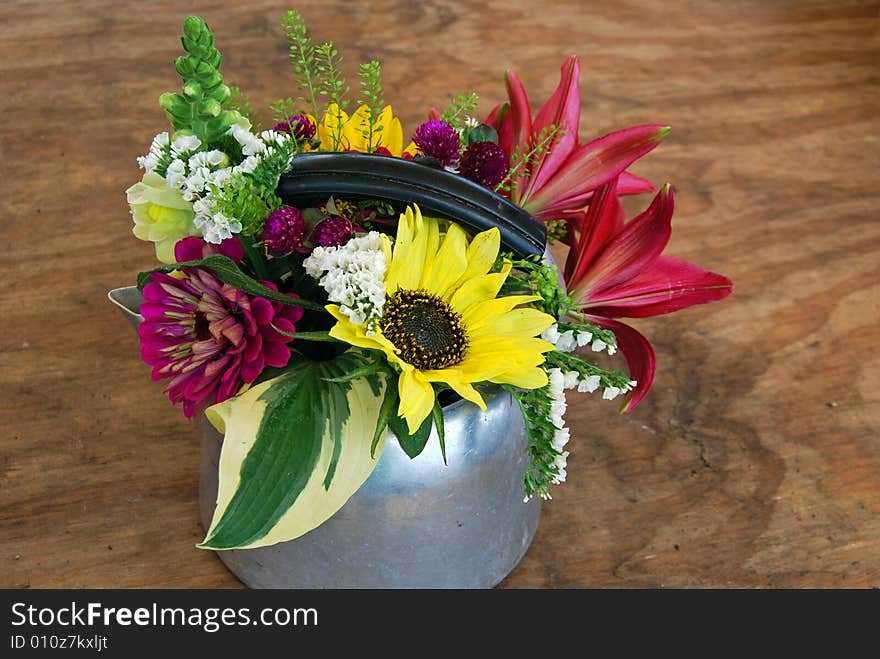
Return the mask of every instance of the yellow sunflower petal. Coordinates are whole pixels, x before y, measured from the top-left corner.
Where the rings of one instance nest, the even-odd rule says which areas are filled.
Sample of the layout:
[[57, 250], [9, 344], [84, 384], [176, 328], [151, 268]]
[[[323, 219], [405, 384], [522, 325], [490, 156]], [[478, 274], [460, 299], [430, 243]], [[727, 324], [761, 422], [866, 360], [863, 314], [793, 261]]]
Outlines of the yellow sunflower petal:
[[540, 296], [522, 295], [517, 295], [485, 300], [471, 304], [461, 311], [463, 324], [472, 332], [484, 325], [490, 319], [505, 314], [518, 305], [540, 300]]
[[482, 396], [471, 384], [463, 382], [448, 382], [449, 386], [459, 395], [463, 398], [478, 406], [484, 413], [488, 409]]
[[338, 321], [329, 332], [330, 336], [355, 346], [369, 349], [380, 350], [385, 353], [389, 361], [398, 365], [405, 370], [414, 368], [400, 359], [394, 345], [380, 333], [366, 335], [364, 327], [353, 323], [342, 313], [337, 305], [327, 305], [325, 309]]
[[500, 247], [500, 232], [497, 226], [476, 235], [468, 246], [467, 253], [468, 265], [466, 270], [461, 276], [461, 283], [477, 276], [484, 275], [491, 269], [497, 258]]
[[401, 373], [398, 382], [398, 391], [400, 399], [398, 415], [406, 420], [408, 429], [411, 434], [415, 433], [433, 408], [435, 399], [433, 387], [422, 375], [419, 371], [414, 369]]
[[441, 382], [478, 382], [488, 380], [498, 375], [521, 368], [538, 366], [544, 362], [543, 353], [553, 349], [553, 345], [540, 339], [499, 336], [485, 336], [470, 342], [467, 354], [461, 363], [447, 369], [424, 372], [425, 377], [432, 381]]
[[376, 122], [375, 126], [382, 126], [382, 130], [374, 133], [374, 138], [375, 146], [383, 146], [388, 149], [391, 154], [396, 157], [401, 157], [403, 152], [403, 132], [401, 123], [398, 118], [393, 116], [392, 108], [389, 104], [381, 112]]
[[402, 287], [401, 283], [403, 272], [407, 265], [407, 261], [411, 260], [410, 248], [412, 243], [413, 221], [413, 215], [411, 209], [407, 208], [406, 212], [400, 215], [391, 259], [389, 261], [385, 281], [387, 294], [392, 294], [397, 288]]
[[429, 253], [420, 287], [444, 299], [449, 290], [459, 279], [468, 266], [467, 257], [467, 236], [464, 230], [456, 224], [451, 224], [446, 233], [442, 244], [435, 255]]
[[435, 244], [435, 238], [431, 236], [437, 229], [437, 224], [435, 220], [425, 220], [422, 216], [418, 205], [407, 206], [405, 213], [401, 214], [398, 224], [398, 232], [393, 251], [391, 266], [386, 277], [386, 288], [390, 294], [399, 287], [408, 290], [417, 290], [420, 284], [426, 260], [426, 255], [429, 243]]
[[471, 336], [477, 336], [485, 333], [489, 333], [506, 336], [537, 336], [556, 322], [553, 317], [534, 308], [518, 308], [497, 316], [487, 318], [483, 322], [467, 326]]
[[507, 372], [501, 375], [490, 378], [490, 381], [499, 384], [507, 384], [525, 389], [536, 389], [544, 386], [548, 383], [548, 378], [544, 369], [536, 367], [528, 367]]
[[495, 298], [505, 281], [512, 266], [507, 262], [500, 272], [478, 276], [463, 282], [456, 292], [450, 297], [450, 304], [457, 312], [462, 313], [474, 303]]

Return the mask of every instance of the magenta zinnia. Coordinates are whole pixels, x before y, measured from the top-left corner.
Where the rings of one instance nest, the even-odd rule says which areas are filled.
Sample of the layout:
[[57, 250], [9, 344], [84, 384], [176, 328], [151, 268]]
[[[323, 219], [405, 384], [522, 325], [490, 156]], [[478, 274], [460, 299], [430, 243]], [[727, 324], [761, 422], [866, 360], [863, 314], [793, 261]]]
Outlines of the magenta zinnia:
[[[293, 339], [280, 332], [292, 333], [303, 312], [301, 308], [272, 302], [260, 297], [251, 297], [239, 290], [218, 280], [211, 272], [202, 268], [186, 268], [181, 279], [160, 273], [153, 273], [143, 292], [145, 301], [139, 309], [145, 320], [139, 327], [142, 359], [152, 367], [152, 380], [170, 379], [165, 390], [173, 404], [182, 402], [184, 413], [189, 419], [209, 406], [233, 397], [245, 383], [253, 383], [266, 366], [285, 367], [290, 357], [290, 349], [286, 344]], [[261, 282], [275, 290], [273, 283]]]

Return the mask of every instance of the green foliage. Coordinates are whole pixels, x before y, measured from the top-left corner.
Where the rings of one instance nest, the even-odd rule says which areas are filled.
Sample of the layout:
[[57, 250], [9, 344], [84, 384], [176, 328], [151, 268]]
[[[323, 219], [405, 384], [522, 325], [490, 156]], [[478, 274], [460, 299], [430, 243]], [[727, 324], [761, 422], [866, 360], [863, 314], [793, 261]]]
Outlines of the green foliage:
[[505, 384], [504, 389], [508, 391], [518, 403], [525, 423], [528, 442], [529, 467], [524, 477], [524, 485], [526, 497], [530, 498], [536, 495], [546, 498], [550, 497], [549, 488], [558, 473], [553, 464], [558, 454], [551, 446], [557, 429], [550, 419], [552, 400], [548, 386], [532, 390], [521, 390]]
[[384, 129], [383, 125], [375, 123], [385, 105], [380, 62], [373, 60], [369, 62], [361, 64], [359, 68], [359, 76], [361, 80], [361, 87], [362, 103], [368, 107], [370, 115], [370, 120], [367, 127], [362, 132], [364, 137], [367, 141], [371, 152], [373, 151], [373, 141], [374, 133], [380, 132]]
[[357, 351], [350, 351], [330, 361], [297, 360], [281, 375], [207, 411], [209, 419], [224, 429], [225, 445], [220, 460], [220, 489], [217, 508], [206, 541], [199, 546], [209, 549], [224, 549], [263, 546], [294, 538], [317, 526], [336, 512], [371, 473], [377, 461], [369, 456], [369, 436], [363, 428], [375, 418], [383, 385], [378, 376], [357, 382], [339, 383], [331, 380], [361, 366], [364, 360]]
[[142, 290], [150, 280], [150, 274], [154, 272], [169, 272], [186, 268], [199, 267], [209, 270], [220, 280], [248, 294], [263, 297], [271, 301], [318, 311], [324, 311], [323, 306], [302, 298], [294, 298], [275, 291], [269, 288], [243, 273], [239, 267], [228, 257], [221, 255], [214, 255], [204, 259], [172, 264], [162, 265], [147, 271], [139, 273], [137, 279], [137, 287]]
[[568, 233], [568, 226], [566, 221], [562, 219], [557, 219], [555, 220], [548, 220], [544, 222], [547, 232], [547, 240], [548, 244], [552, 244], [559, 240], [565, 238]]
[[320, 76], [320, 86], [318, 90], [319, 95], [325, 98], [327, 105], [335, 105], [334, 125], [332, 130], [333, 152], [340, 149], [342, 139], [343, 113], [349, 105], [348, 96], [350, 89], [341, 72], [342, 57], [330, 41], [319, 46], [315, 50], [315, 66]]
[[292, 98], [288, 97], [274, 101], [269, 105], [272, 112], [272, 118], [274, 123], [279, 123], [283, 121], [287, 121], [290, 117], [298, 114], [297, 103]]
[[235, 112], [248, 119], [251, 123], [253, 132], [260, 132], [261, 128], [261, 123], [249, 99], [238, 86], [229, 86], [229, 97], [224, 105], [224, 109]]
[[[319, 87], [315, 48], [308, 33], [308, 29], [302, 16], [296, 10], [289, 10], [282, 18], [282, 24], [289, 41], [289, 54], [294, 73], [298, 81], [298, 87], [305, 96], [300, 98], [310, 109], [312, 115], [319, 119], [320, 117], [317, 99], [317, 91]], [[276, 121], [280, 121], [294, 114], [289, 107], [283, 117]], [[296, 105], [289, 99], [285, 99], [291, 107]]]
[[167, 172], [167, 170], [173, 159], [171, 152], [171, 141], [162, 148], [161, 152], [158, 156], [157, 164], [154, 170], [159, 175], [164, 177]]
[[534, 255], [518, 260], [513, 259], [510, 254], [506, 254], [495, 263], [495, 271], [499, 270], [504, 260], [510, 261], [514, 268], [501, 290], [501, 295], [515, 295], [524, 294], [541, 296], [542, 300], [532, 303], [534, 307], [558, 319], [566, 316], [572, 308], [572, 298], [560, 284], [558, 269], [556, 265], [546, 263], [541, 255]]
[[612, 386], [626, 392], [629, 388], [629, 378], [627, 374], [617, 370], [609, 371], [590, 363], [573, 353], [563, 353], [556, 350], [546, 354], [546, 368], [558, 368], [565, 372], [574, 371], [578, 373], [578, 379], [583, 380], [592, 376], [598, 376], [601, 390]]
[[434, 421], [434, 414], [428, 415], [415, 433], [410, 434], [408, 429], [407, 422], [396, 414], [392, 414], [388, 422], [388, 426], [395, 434], [401, 447], [408, 456], [413, 459], [419, 456], [423, 451], [428, 441]]
[[528, 149], [524, 150], [520, 147], [515, 148], [511, 156], [510, 168], [504, 179], [495, 186], [495, 192], [515, 193], [515, 185], [511, 183], [516, 177], [520, 176], [528, 169], [540, 163], [540, 159], [545, 153], [549, 152], [564, 134], [564, 130], [558, 126], [554, 124], [546, 127], [529, 142]]
[[214, 45], [213, 35], [205, 22], [198, 17], [190, 16], [184, 22], [183, 48], [187, 55], [176, 58], [175, 67], [183, 81], [182, 93], [165, 93], [160, 98], [160, 103], [175, 130], [191, 132], [205, 144], [214, 144], [238, 118], [238, 113], [223, 108], [230, 96], [230, 90], [224, 83], [219, 69], [222, 57]]
[[479, 124], [478, 126], [472, 127], [465, 127], [462, 137], [462, 142], [468, 146], [478, 142], [487, 142], [498, 143], [498, 135], [496, 130], [490, 126], [485, 124]]
[[225, 216], [235, 218], [242, 223], [242, 232], [251, 239], [262, 234], [263, 223], [270, 213], [281, 206], [281, 201], [272, 190], [268, 192], [255, 185], [247, 175], [241, 173], [232, 176], [220, 189], [215, 189], [213, 196], [216, 202], [216, 209]]
[[475, 111], [478, 101], [478, 96], [474, 91], [457, 95], [441, 115], [440, 120], [458, 129], [464, 129], [466, 117]]

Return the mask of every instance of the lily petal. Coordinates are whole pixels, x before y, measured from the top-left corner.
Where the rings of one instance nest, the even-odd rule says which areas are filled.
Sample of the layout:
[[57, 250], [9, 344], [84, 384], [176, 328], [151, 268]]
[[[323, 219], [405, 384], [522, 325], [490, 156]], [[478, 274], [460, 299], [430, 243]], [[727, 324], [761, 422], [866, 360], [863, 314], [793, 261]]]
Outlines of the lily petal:
[[614, 132], [576, 148], [552, 178], [541, 188], [535, 191], [523, 207], [534, 215], [551, 215], [567, 209], [576, 208], [585, 202], [596, 188], [619, 175], [635, 161], [654, 149], [670, 131], [669, 127], [656, 124], [648, 124], [629, 128]]
[[505, 73], [505, 81], [510, 103], [509, 110], [510, 119], [512, 123], [512, 135], [514, 148], [518, 146], [525, 146], [532, 132], [532, 121], [528, 95], [519, 77], [512, 70]]
[[537, 163], [530, 168], [529, 179], [520, 196], [522, 200], [528, 199], [532, 191], [539, 189], [554, 175], [568, 158], [577, 145], [580, 118], [579, 77], [579, 63], [577, 57], [569, 55], [562, 67], [560, 82], [553, 94], [542, 107], [535, 118], [532, 127], [532, 134], [537, 135], [553, 126], [557, 127], [561, 132], [552, 146], [541, 154]]
[[590, 311], [612, 317], [645, 317], [669, 313], [691, 306], [720, 300], [728, 296], [733, 290], [733, 281], [722, 275], [704, 270], [693, 264], [673, 257], [661, 256], [643, 272], [629, 280], [599, 293], [589, 301]]
[[634, 277], [645, 269], [658, 258], [671, 237], [671, 220], [674, 208], [674, 195], [671, 187], [667, 184], [655, 197], [649, 208], [630, 222], [610, 240], [583, 276], [582, 282], [575, 286], [576, 293], [575, 302], [586, 299], [592, 300], [602, 292]]
[[496, 106], [488, 115], [484, 123], [495, 129], [498, 135], [498, 143], [508, 155], [512, 154], [515, 147], [513, 135], [513, 130], [512, 117], [510, 113], [510, 103], [503, 103]]
[[655, 188], [651, 182], [644, 178], [634, 175], [627, 171], [623, 171], [618, 178], [617, 191], [618, 196], [625, 196], [647, 192], [654, 192]]
[[617, 340], [618, 347], [627, 360], [629, 377], [637, 382], [620, 411], [624, 413], [631, 412], [641, 401], [652, 387], [656, 371], [656, 357], [652, 346], [644, 336], [633, 328], [617, 321], [601, 316], [589, 315], [588, 319], [598, 325], [613, 331]]
[[613, 179], [596, 190], [581, 224], [574, 226], [578, 239], [574, 248], [570, 251], [565, 265], [564, 278], [570, 289], [577, 289], [596, 259], [614, 235], [624, 227], [625, 214], [616, 193], [619, 183], [618, 179]]

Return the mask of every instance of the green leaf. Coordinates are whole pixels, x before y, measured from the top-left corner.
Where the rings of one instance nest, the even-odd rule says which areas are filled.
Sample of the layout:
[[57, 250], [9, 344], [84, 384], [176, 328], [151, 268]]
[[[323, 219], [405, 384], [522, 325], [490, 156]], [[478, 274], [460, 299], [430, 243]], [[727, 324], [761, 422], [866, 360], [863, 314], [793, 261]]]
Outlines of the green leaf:
[[395, 414], [397, 407], [399, 398], [397, 384], [389, 381], [380, 410], [371, 445], [371, 455], [374, 455], [379, 442], [384, 438], [391, 419]]
[[479, 126], [473, 128], [468, 134], [468, 144], [470, 145], [479, 142], [489, 142], [498, 143], [498, 135], [495, 129], [488, 125], [484, 124], [480, 124]]
[[142, 290], [150, 280], [149, 275], [154, 272], [161, 272], [166, 273], [176, 270], [192, 267], [201, 267], [209, 270], [221, 281], [249, 294], [260, 296], [275, 302], [315, 310], [324, 310], [323, 306], [307, 300], [288, 296], [273, 290], [253, 279], [241, 271], [235, 263], [227, 257], [222, 255], [214, 255], [203, 259], [159, 266], [150, 270], [139, 273], [137, 280], [138, 289]]
[[406, 421], [394, 413], [389, 420], [389, 426], [397, 437], [400, 445], [408, 456], [413, 459], [420, 455], [424, 449], [430, 436], [431, 430], [433, 426], [433, 415], [428, 415], [414, 434], [410, 435]]
[[442, 407], [436, 399], [432, 411], [432, 415], [435, 427], [437, 428], [437, 432], [444, 464], [448, 464], [447, 460], [445, 442], [445, 432], [444, 417]]
[[[349, 382], [354, 380], [381, 372], [388, 372], [388, 364], [381, 358], [378, 359], [352, 371], [334, 378], [329, 378], [328, 381], [340, 383]], [[294, 332], [291, 336], [297, 336]]]
[[219, 486], [217, 504], [206, 539], [199, 547], [217, 550], [248, 548], [267, 546], [299, 537], [324, 522], [342, 507], [371, 474], [384, 447], [381, 442], [376, 457], [371, 456], [372, 429], [379, 414], [384, 384], [379, 377], [361, 379], [350, 383], [333, 383], [325, 380], [362, 366], [365, 360], [357, 351], [350, 351], [333, 360], [320, 362], [301, 361], [281, 375], [254, 387], [234, 398], [208, 408], [206, 416], [224, 436], [219, 468]]

